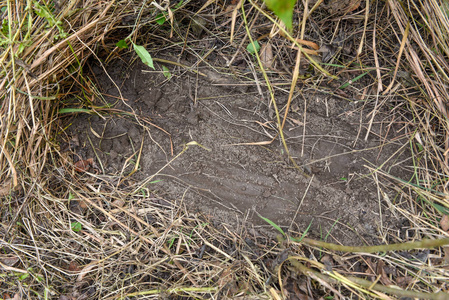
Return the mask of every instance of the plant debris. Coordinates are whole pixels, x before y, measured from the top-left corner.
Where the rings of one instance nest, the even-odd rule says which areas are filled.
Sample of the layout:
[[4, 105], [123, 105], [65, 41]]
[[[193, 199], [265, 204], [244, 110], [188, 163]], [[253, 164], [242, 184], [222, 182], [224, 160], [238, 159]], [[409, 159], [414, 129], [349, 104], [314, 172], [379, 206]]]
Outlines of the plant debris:
[[[1, 297], [5, 299], [94, 299], [163, 298], [297, 299], [392, 298], [447, 299], [449, 287], [447, 236], [449, 157], [447, 110], [449, 71], [447, 57], [449, 52], [447, 3], [439, 0], [409, 1], [344, 1], [327, 4], [323, 1], [300, 1], [282, 17], [283, 23], [259, 1], [208, 1], [202, 4], [194, 1], [111, 1], [101, 2], [88, 0], [65, 3], [7, 1], [0, 2], [0, 73], [0, 250]], [[287, 228], [269, 220], [268, 227], [255, 224], [244, 217], [232, 226], [192, 209], [181, 195], [174, 197], [166, 191], [153, 189], [159, 174], [184, 153], [191, 138], [186, 136], [186, 147], [177, 153], [170, 133], [152, 116], [141, 116], [124, 96], [131, 88], [113, 80], [115, 95], [102, 93], [95, 79], [112, 62], [123, 61], [126, 56], [143, 61], [167, 83], [188, 74], [197, 83], [207, 72], [219, 75], [213, 84], [224, 84], [233, 89], [253, 88], [269, 119], [255, 123], [264, 140], [235, 143], [263, 149], [278, 143], [284, 154], [284, 168], [314, 179], [314, 161], [298, 160], [306, 150], [307, 108], [319, 109], [328, 120], [329, 102], [294, 101], [306, 92], [328, 94], [347, 104], [338, 115], [359, 118], [360, 135], [346, 147], [354, 147], [374, 137], [379, 141], [379, 158], [386, 146], [393, 144], [401, 150], [389, 156], [388, 163], [377, 165], [367, 161], [364, 179], [376, 186], [377, 205], [389, 214], [379, 214], [373, 235], [387, 248], [346, 248], [338, 244], [323, 243], [334, 231], [309, 232], [309, 228]], [[152, 144], [165, 150], [167, 164], [143, 180], [136, 178], [146, 149], [120, 136], [108, 136], [98, 127], [94, 132], [105, 144], [120, 140], [133, 150], [125, 156], [112, 150], [107, 154], [122, 162], [123, 167], [112, 174], [102, 159], [102, 148], [88, 135], [77, 138], [69, 135], [69, 129], [80, 114], [94, 116], [103, 122], [111, 121], [113, 116], [134, 122], [139, 130], [128, 134], [152, 139], [156, 132], [166, 136], [166, 145]], [[185, 121], [193, 127], [204, 121], [200, 102], [212, 99], [199, 99], [195, 84], [184, 90], [190, 111]], [[334, 185], [347, 185], [347, 193], [351, 193], [350, 182], [360, 174], [344, 174], [335, 179]], [[170, 106], [153, 90], [157, 112], [169, 111]], [[288, 138], [288, 129], [296, 127], [305, 131], [298, 135], [300, 142]], [[401, 179], [391, 170], [401, 167], [410, 177]], [[176, 58], [158, 58], [153, 53], [178, 53]], [[232, 110], [219, 106], [231, 119], [236, 117]], [[90, 70], [92, 60], [99, 64], [98, 70]], [[406, 169], [400, 164], [405, 160], [413, 161]], [[263, 194], [268, 198], [275, 194], [268, 188]], [[279, 92], [289, 96], [279, 102]], [[93, 153], [81, 152], [87, 146]], [[381, 252], [362, 253], [360, 249]], [[123, 67], [123, 77], [130, 73]], [[165, 70], [154, 62], [166, 65]], [[313, 235], [322, 240], [309, 239]]]

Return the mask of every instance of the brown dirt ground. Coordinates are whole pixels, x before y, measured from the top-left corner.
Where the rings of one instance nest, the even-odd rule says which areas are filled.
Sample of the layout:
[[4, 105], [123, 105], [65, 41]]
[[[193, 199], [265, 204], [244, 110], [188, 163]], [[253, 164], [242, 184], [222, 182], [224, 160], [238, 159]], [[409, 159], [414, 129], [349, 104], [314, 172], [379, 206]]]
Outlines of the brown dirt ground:
[[[139, 62], [130, 63], [118, 60], [106, 67], [108, 76], [96, 61], [90, 67], [104, 99], [95, 100], [95, 105], [115, 104], [113, 108], [136, 113], [140, 120], [123, 113], [98, 115], [80, 114], [67, 119], [69, 126], [67, 133], [71, 139], [79, 142], [73, 149], [75, 160], [94, 158], [99, 176], [120, 174], [124, 177], [131, 171], [141, 151], [139, 171], [122, 183], [138, 187], [145, 180], [149, 189], [171, 200], [180, 201], [196, 210], [212, 215], [222, 221], [234, 224], [247, 221], [266, 232], [275, 230], [257, 215], [266, 217], [285, 229], [303, 233], [312, 222], [309, 233], [313, 237], [336, 241], [346, 244], [378, 244], [380, 234], [385, 228], [400, 230], [401, 222], [390, 214], [382, 192], [394, 198], [391, 191], [381, 189], [373, 179], [365, 165], [380, 166], [391, 174], [406, 180], [411, 177], [406, 167], [411, 164], [402, 135], [400, 121], [392, 122], [393, 114], [377, 112], [368, 140], [364, 140], [370, 118], [363, 102], [345, 100], [332, 94], [305, 89], [293, 99], [291, 112], [284, 131], [291, 154], [306, 173], [292, 167], [279, 139], [268, 145], [242, 145], [246, 143], [269, 141], [276, 135], [276, 118], [265, 87], [260, 87], [261, 93], [255, 84], [243, 84], [230, 77], [207, 68], [199, 68], [206, 76], [171, 68], [172, 76], [169, 81], [160, 71], [155, 72]], [[185, 143], [195, 141], [212, 151], [193, 146], [167, 166], [172, 157], [171, 142], [174, 155], [181, 152]], [[284, 108], [288, 94], [281, 86], [276, 91], [278, 106]], [[120, 101], [118, 87], [126, 101]], [[164, 129], [166, 133], [147, 122]]]

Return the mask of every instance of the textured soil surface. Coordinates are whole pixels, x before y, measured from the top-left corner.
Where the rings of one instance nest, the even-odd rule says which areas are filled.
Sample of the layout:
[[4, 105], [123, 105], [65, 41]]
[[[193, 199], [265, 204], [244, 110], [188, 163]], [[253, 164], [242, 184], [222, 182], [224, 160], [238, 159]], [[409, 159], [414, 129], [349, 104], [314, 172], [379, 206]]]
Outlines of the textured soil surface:
[[[304, 232], [311, 223], [309, 236], [350, 244], [378, 244], [379, 230], [386, 228], [399, 230], [401, 222], [390, 215], [385, 196], [393, 200], [394, 194], [377, 185], [366, 166], [378, 167], [406, 180], [409, 176], [407, 166], [411, 165], [403, 142], [400, 122], [389, 119], [380, 111], [375, 115], [367, 140], [365, 138], [371, 117], [363, 107], [363, 102], [349, 101], [333, 95], [307, 90], [295, 96], [284, 132], [290, 151], [300, 168], [295, 168], [289, 160], [279, 138], [270, 143], [276, 135], [276, 116], [265, 87], [239, 81], [207, 68], [200, 68], [201, 75], [170, 67], [172, 77], [168, 80], [162, 72], [152, 70], [142, 64], [117, 61], [106, 67], [107, 73], [95, 61], [90, 65], [96, 82], [105, 99], [95, 99], [95, 105], [104, 106], [109, 103], [117, 113], [81, 114], [68, 118], [70, 125], [67, 132], [77, 145], [73, 148], [75, 161], [93, 158], [98, 169], [91, 170], [101, 176], [120, 174], [125, 179], [138, 162], [138, 171], [120, 184], [135, 185], [137, 193], [143, 181], [146, 188], [172, 201], [182, 201], [191, 208], [214, 216], [217, 220], [237, 225], [244, 221], [274, 233], [274, 229], [258, 216], [268, 218], [286, 230]], [[287, 101], [288, 86], [281, 86], [275, 90], [278, 107], [283, 108]], [[195, 141], [205, 147], [191, 146], [178, 157], [174, 159], [184, 148], [185, 143]], [[135, 112], [139, 120], [123, 112]], [[121, 101], [119, 88], [125, 101]], [[155, 67], [161, 71], [161, 63]]]

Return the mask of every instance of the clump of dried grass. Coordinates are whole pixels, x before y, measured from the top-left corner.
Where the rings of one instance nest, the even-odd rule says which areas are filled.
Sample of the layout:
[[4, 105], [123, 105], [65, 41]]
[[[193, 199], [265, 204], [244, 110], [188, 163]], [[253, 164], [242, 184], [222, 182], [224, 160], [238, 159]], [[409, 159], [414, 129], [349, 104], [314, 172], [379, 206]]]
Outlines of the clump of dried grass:
[[[62, 85], [79, 77], [83, 64], [91, 54], [89, 49], [93, 49], [104, 37], [108, 28], [121, 19], [114, 19], [112, 3], [104, 6], [93, 1], [85, 3], [87, 9], [80, 10], [81, 3], [71, 2], [71, 6], [66, 6], [51, 18], [50, 10], [55, 8], [48, 7], [41, 3], [41, 7], [18, 1], [8, 3], [2, 17], [7, 40], [1, 53], [2, 77], [0, 84], [2, 106], [1, 111], [1, 150], [0, 154], [1, 170], [1, 196], [8, 194], [10, 188], [17, 189], [20, 185], [25, 190], [31, 190], [25, 186], [26, 178], [40, 179], [40, 174], [48, 163], [49, 155], [55, 146], [54, 139], [59, 129], [54, 122], [57, 115], [56, 109], [59, 101], [63, 100]], [[39, 17], [35, 11], [47, 11], [49, 17]]]
[[[91, 92], [82, 71], [85, 62], [102, 44], [106, 50], [108, 34], [126, 24], [135, 35], [144, 24], [150, 25], [158, 11], [150, 3], [74, 1], [53, 11], [57, 23], [30, 10], [20, 1], [9, 3], [2, 17], [7, 21], [10, 40], [1, 52], [2, 78], [0, 85], [1, 114], [0, 191], [2, 201], [0, 234], [2, 290], [10, 296], [19, 295], [30, 298], [47, 297], [121, 299], [134, 296], [184, 298], [230, 297], [279, 298], [293, 293], [306, 297], [349, 297], [353, 295], [385, 299], [384, 293], [395, 294], [395, 289], [387, 286], [400, 286], [406, 291], [403, 296], [443, 299], [447, 294], [418, 294], [445, 290], [448, 277], [445, 260], [448, 256], [442, 249], [431, 253], [431, 259], [428, 252], [406, 253], [391, 253], [386, 256], [337, 254], [333, 252], [291, 241], [276, 243], [248, 228], [230, 229], [187, 211], [182, 202], [174, 204], [143, 189], [138, 195], [124, 188], [118, 189], [117, 178], [95, 175], [79, 177], [64, 156], [60, 154], [56, 140], [63, 129], [57, 118], [59, 104], [73, 91]], [[400, 96], [407, 100], [407, 110], [416, 117], [406, 125], [416, 129], [413, 137], [424, 149], [413, 148], [422, 158], [416, 164], [417, 183], [406, 183], [392, 178], [400, 196], [408, 201], [415, 210], [407, 211], [396, 203], [395, 209], [410, 219], [416, 230], [412, 239], [445, 235], [436, 225], [443, 208], [447, 206], [447, 113], [444, 101], [447, 97], [447, 55], [449, 47], [447, 37], [447, 16], [444, 4], [429, 0], [421, 3], [409, 2], [411, 8], [399, 7], [398, 2], [388, 1], [394, 17], [393, 31], [399, 29], [398, 42], [406, 34], [407, 22], [412, 24], [408, 30], [412, 45], [402, 48], [407, 60], [400, 60], [402, 68], [409, 70], [411, 77], [420, 88], [418, 96], [402, 92], [400, 83], [388, 90], [389, 96]], [[351, 275], [362, 275], [374, 281], [367, 285]], [[241, 26], [237, 40], [243, 45], [245, 31]], [[359, 59], [368, 64], [374, 58], [367, 54]], [[417, 194], [422, 198], [421, 204], [413, 201]], [[280, 45], [279, 53], [286, 52], [286, 45]], [[376, 37], [367, 33], [367, 41]], [[367, 267], [357, 271], [357, 264]], [[417, 24], [424, 25], [425, 30], [420, 30]], [[396, 273], [390, 274], [386, 265]]]
[[[408, 218], [413, 220], [413, 224], [424, 231], [428, 231], [429, 222], [439, 223], [441, 217], [449, 214], [448, 188], [447, 190], [449, 171], [448, 165], [449, 141], [448, 105], [449, 93], [449, 66], [448, 62], [449, 46], [448, 32], [449, 26], [448, 4], [444, 1], [429, 0], [424, 2], [412, 1], [402, 4], [391, 0], [389, 4], [395, 24], [394, 31], [397, 37], [397, 42], [403, 39], [403, 54], [398, 61], [398, 69], [402, 69], [401, 77], [410, 78], [408, 83], [398, 84], [398, 76], [392, 78], [391, 85], [398, 88], [393, 94], [404, 99], [408, 110], [414, 115], [410, 125], [411, 134], [412, 152], [416, 157], [415, 166], [416, 177], [410, 182], [406, 183], [396, 181], [397, 185], [411, 192], [407, 197], [411, 200], [417, 198]], [[419, 205], [423, 208], [428, 216], [417, 218], [413, 216], [420, 212]], [[412, 89], [416, 89], [411, 93], [405, 92]]]

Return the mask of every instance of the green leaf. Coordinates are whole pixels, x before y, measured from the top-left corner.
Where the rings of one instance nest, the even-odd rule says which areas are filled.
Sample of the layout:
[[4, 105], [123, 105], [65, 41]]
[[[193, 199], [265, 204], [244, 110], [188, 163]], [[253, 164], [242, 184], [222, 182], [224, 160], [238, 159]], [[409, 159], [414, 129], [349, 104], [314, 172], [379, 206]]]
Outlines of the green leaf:
[[68, 113], [78, 113], [82, 112], [89, 113], [89, 114], [92, 113], [92, 110], [88, 109], [78, 108], [63, 108], [59, 110], [60, 115], [61, 114]]
[[353, 83], [357, 81], [363, 77], [371, 71], [368, 71], [358, 76], [351, 80], [350, 80], [341, 86], [340, 85], [339, 89], [343, 89], [347, 87]]
[[169, 69], [165, 66], [162, 66], [163, 71], [163, 75], [168, 79], [172, 78], [171, 77], [171, 74]]
[[[3, 20], [1, 26], [1, 31], [5, 37], [9, 38], [9, 31], [8, 22], [6, 18], [4, 19]], [[8, 42], [4, 40], [5, 41], [0, 41], [0, 46], [1, 44], [5, 44]]]
[[301, 242], [306, 235], [310, 229], [311, 226], [313, 222], [313, 218], [312, 220], [309, 224], [306, 230], [305, 230], [300, 238], [296, 238], [290, 237], [291, 240], [295, 242]]
[[257, 40], [252, 43], [248, 44], [247, 48], [246, 48], [248, 52], [251, 52], [249, 53], [254, 54], [259, 51], [261, 47]]
[[443, 206], [436, 203], [431, 203], [432, 206], [442, 214], [448, 214], [449, 216], [449, 209]]
[[18, 277], [19, 282], [20, 281], [21, 281], [25, 280], [28, 276], [29, 277], [30, 274], [29, 273], [25, 273], [21, 275]]
[[44, 280], [45, 279], [41, 276], [37, 274], [34, 275], [34, 276], [37, 281], [39, 282], [43, 282]]
[[39, 1], [35, 1], [33, 2], [34, 6], [34, 12], [40, 17], [45, 18], [48, 23], [49, 27], [51, 27], [55, 26], [59, 29], [59, 34], [55, 35], [54, 38], [55, 39], [63, 38], [67, 37], [67, 33], [65, 33], [63, 28], [62, 26], [62, 22], [61, 20], [57, 20], [45, 3], [42, 5], [39, 4]]
[[148, 183], [150, 184], [154, 184], [162, 181], [163, 180], [159, 179], [157, 180], [155, 180]]
[[161, 13], [157, 15], [155, 20], [157, 24], [162, 25], [165, 23], [166, 19], [165, 14]]
[[416, 143], [416, 144], [418, 148], [418, 152], [422, 153], [421, 152], [425, 149], [424, 148], [420, 143]]
[[17, 51], [16, 54], [17, 55], [21, 54], [25, 48], [25, 45], [22, 43], [20, 43]]
[[119, 41], [116, 44], [117, 47], [121, 49], [127, 49], [128, 47], [128, 46], [125, 40], [123, 39]]
[[272, 221], [271, 220], [260, 215], [259, 216], [259, 217], [268, 223], [277, 230], [284, 236], [286, 236], [285, 232], [276, 224]]
[[168, 248], [171, 249], [171, 248], [176, 240], [176, 237], [172, 238], [169, 242]]
[[178, 2], [175, 6], [176, 9], [182, 6], [183, 2], [183, 0], [182, 0]]
[[265, 2], [268, 8], [273, 11], [286, 26], [289, 31], [292, 27], [292, 25], [293, 11], [297, 0], [265, 0]]
[[76, 232], [78, 232], [82, 230], [82, 224], [78, 222], [72, 222], [71, 225], [71, 229]]
[[50, 26], [56, 25], [54, 19], [52, 15], [47, 9], [45, 6], [40, 5], [38, 1], [34, 1], [34, 11], [38, 16], [46, 19]]
[[155, 69], [154, 67], [152, 58], [149, 52], [142, 46], [137, 45], [133, 43], [133, 47], [138, 56], [141, 58], [142, 62], [148, 66], [153, 69]]

